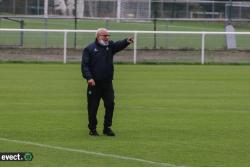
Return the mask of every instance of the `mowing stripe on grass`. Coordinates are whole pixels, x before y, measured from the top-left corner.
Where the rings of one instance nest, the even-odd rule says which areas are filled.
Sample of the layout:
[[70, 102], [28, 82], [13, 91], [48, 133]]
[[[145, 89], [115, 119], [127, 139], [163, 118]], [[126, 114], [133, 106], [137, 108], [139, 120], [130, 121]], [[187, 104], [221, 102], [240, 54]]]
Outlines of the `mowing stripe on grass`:
[[133, 161], [136, 161], [149, 164], [160, 166], [173, 167], [186, 167], [184, 166], [178, 166], [173, 164], [157, 162], [143, 159], [131, 157], [124, 156], [112, 154], [108, 154], [99, 152], [95, 152], [79, 149], [75, 149], [63, 147], [50, 145], [37, 143], [26, 141], [17, 140], [5, 138], [0, 138], [0, 141], [5, 141], [15, 143], [24, 144], [29, 145], [36, 146], [44, 148], [48, 148], [53, 149], [66, 151], [73, 152], [83, 153], [86, 154], [98, 156], [107, 157], [118, 159]]

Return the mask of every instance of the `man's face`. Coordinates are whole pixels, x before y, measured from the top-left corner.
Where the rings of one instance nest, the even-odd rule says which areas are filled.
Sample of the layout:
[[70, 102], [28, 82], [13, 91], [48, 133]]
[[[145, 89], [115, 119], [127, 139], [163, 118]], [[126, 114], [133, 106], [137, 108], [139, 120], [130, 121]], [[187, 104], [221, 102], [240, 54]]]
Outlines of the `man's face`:
[[109, 36], [110, 36], [108, 32], [103, 30], [104, 31], [100, 31], [98, 34], [97, 39], [99, 40], [103, 40], [104, 42], [108, 42], [109, 40]]

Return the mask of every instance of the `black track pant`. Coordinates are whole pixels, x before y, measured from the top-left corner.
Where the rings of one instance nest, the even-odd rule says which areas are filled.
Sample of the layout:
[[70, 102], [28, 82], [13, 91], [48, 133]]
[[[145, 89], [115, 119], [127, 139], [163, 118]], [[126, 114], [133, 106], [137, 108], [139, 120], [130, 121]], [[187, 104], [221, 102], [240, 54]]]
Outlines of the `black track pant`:
[[114, 92], [113, 88], [112, 81], [96, 81], [95, 84], [97, 85], [93, 86], [88, 86], [87, 91], [88, 112], [88, 118], [89, 122], [88, 127], [90, 130], [96, 129], [97, 121], [97, 117], [96, 119], [97, 114], [98, 106], [99, 108], [100, 99], [102, 98], [104, 103], [105, 111], [104, 124], [104, 128], [107, 128], [111, 126], [112, 125], [112, 121], [114, 108]]

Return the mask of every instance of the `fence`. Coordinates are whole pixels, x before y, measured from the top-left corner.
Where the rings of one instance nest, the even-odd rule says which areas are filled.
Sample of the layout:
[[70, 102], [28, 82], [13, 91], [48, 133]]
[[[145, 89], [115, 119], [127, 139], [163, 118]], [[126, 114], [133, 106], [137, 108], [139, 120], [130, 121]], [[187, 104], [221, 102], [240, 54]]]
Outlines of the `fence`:
[[[131, 61], [135, 64], [138, 62], [181, 62], [185, 61], [192, 63], [200, 62], [201, 64], [213, 62], [218, 63], [250, 63], [250, 45], [249, 47], [250, 32], [207, 32], [185, 31], [109, 31], [114, 39], [120, 39], [121, 37], [134, 36], [134, 44], [127, 49], [126, 56], [118, 56], [118, 60]], [[96, 30], [61, 30], [29, 29], [0, 29], [0, 48], [1, 52], [0, 56], [5, 56], [5, 59], [14, 52], [21, 55], [18, 60], [25, 60], [26, 54], [37, 54], [35, 53], [26, 53], [26, 50], [39, 49], [41, 57], [52, 54], [52, 52], [56, 50], [58, 56], [55, 60], [61, 59], [65, 64], [72, 57], [73, 53], [78, 48], [74, 48], [69, 44], [72, 42], [74, 34], [77, 33], [80, 38], [83, 47], [87, 45], [91, 41], [93, 41]], [[225, 48], [225, 35], [236, 35], [237, 41], [237, 49], [229, 50]], [[169, 40], [168, 45], [173, 44], [174, 45], [167, 48], [154, 48], [155, 42], [162, 42], [164, 39], [164, 43]], [[24, 36], [23, 45], [13, 45], [14, 36], [18, 42], [20, 36]], [[48, 37], [44, 40], [49, 40], [46, 48], [40, 46], [40, 42], [44, 39], [44, 35]], [[79, 49], [78, 56], [75, 60], [79, 61], [81, 57], [81, 49]], [[218, 46], [221, 41], [224, 46]], [[187, 52], [189, 56], [184, 56]], [[38, 37], [42, 34], [42, 38]], [[52, 36], [56, 34], [56, 38]], [[216, 37], [220, 36], [220, 38]], [[216, 52], [216, 56], [214, 52]]]
[[38, 16], [46, 18], [49, 18], [57, 16], [63, 17], [90, 18], [105, 18], [105, 17], [121, 19], [132, 18], [141, 19], [164, 18], [200, 18], [223, 19], [227, 18], [232, 19], [250, 19], [249, 9], [250, 3], [247, 1], [219, 1], [197, 0], [123, 0], [28, 0], [22, 1], [18, 0], [4, 1], [0, 1], [0, 14], [9, 16], [14, 15], [29, 15]]

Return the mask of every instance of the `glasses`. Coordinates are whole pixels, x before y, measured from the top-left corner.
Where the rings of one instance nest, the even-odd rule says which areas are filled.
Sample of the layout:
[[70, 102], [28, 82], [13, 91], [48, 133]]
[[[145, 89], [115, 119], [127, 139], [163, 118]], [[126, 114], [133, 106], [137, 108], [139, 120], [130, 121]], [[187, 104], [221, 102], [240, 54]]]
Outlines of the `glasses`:
[[99, 36], [109, 37], [111, 35], [106, 34], [108, 35], [101, 35]]

